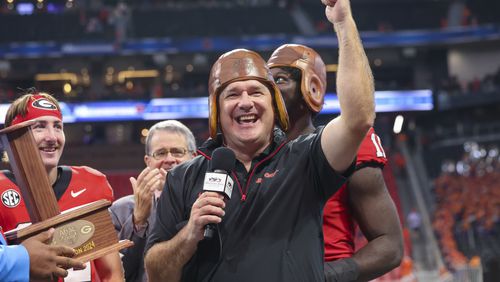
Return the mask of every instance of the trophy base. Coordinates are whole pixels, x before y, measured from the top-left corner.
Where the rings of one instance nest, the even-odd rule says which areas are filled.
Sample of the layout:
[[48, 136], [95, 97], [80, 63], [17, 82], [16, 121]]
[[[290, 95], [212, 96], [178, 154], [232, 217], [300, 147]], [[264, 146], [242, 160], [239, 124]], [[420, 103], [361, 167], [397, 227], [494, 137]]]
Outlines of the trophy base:
[[69, 210], [41, 222], [19, 229], [12, 230], [5, 233], [5, 235], [10, 244], [17, 244], [50, 228], [55, 228], [54, 236], [50, 244], [55, 245], [64, 245], [75, 249], [77, 254], [74, 258], [82, 262], [86, 262], [103, 256], [109, 253], [123, 249], [132, 246], [133, 242], [126, 240], [118, 241], [118, 237], [113, 225], [108, 209], [112, 202], [105, 200], [101, 200]]

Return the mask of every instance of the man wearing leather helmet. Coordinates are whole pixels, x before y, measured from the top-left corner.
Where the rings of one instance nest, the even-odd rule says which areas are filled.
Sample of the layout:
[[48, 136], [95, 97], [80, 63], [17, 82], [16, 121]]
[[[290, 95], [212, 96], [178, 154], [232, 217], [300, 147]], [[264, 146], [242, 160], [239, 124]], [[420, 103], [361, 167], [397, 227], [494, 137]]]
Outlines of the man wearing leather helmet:
[[[327, 199], [340, 187], [351, 172], [357, 149], [374, 120], [373, 79], [351, 14], [348, 0], [341, 0], [326, 9], [326, 15], [340, 25], [336, 27], [340, 42], [341, 76], [338, 90], [342, 114], [317, 131], [288, 142], [282, 130], [286, 131], [289, 125], [288, 116], [282, 97], [264, 60], [255, 52], [243, 49], [233, 50], [222, 55], [213, 65], [209, 80], [209, 128], [211, 137], [200, 149], [197, 157], [176, 167], [168, 174], [166, 187], [159, 201], [156, 223], [148, 241], [145, 263], [149, 280], [158, 281], [323, 281], [322, 208]], [[213, 150], [223, 146], [233, 150], [236, 156], [236, 166], [230, 175], [234, 180], [233, 196], [228, 200], [218, 193], [203, 191], [204, 174], [210, 165], [209, 157]], [[210, 240], [204, 239], [203, 232], [207, 224], [217, 224], [216, 235]]]

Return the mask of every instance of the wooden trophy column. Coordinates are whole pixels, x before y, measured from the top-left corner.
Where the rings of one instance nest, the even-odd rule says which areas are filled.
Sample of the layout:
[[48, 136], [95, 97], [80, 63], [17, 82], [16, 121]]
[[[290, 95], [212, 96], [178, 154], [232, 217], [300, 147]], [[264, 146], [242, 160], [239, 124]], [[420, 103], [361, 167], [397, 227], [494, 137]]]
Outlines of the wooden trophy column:
[[28, 121], [0, 130], [0, 136], [3, 147], [8, 155], [12, 170], [14, 174], [27, 208], [32, 224], [24, 228], [12, 230], [5, 233], [6, 237], [10, 244], [18, 244], [24, 240], [48, 229], [54, 226], [55, 232], [51, 244], [68, 246], [74, 248], [77, 254], [75, 258], [83, 262], [95, 259], [110, 253], [133, 245], [132, 241], [126, 240], [118, 241], [118, 237], [114, 229], [108, 209], [112, 202], [101, 200], [60, 213], [56, 198], [31, 131], [32, 121]]

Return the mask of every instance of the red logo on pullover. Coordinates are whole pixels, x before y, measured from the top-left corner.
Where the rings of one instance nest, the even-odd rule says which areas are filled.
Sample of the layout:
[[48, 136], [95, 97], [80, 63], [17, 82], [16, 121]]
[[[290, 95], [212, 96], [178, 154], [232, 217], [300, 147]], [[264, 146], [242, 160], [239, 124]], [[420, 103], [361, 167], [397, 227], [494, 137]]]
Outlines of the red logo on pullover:
[[273, 178], [279, 170], [274, 171], [273, 173], [269, 173], [267, 171], [264, 175], [265, 178]]
[[[269, 178], [273, 178], [279, 170], [277, 170], [271, 173], [267, 172], [264, 174], [264, 178]], [[262, 177], [260, 177], [256, 179], [256, 182], [257, 184], [262, 183], [263, 179]]]

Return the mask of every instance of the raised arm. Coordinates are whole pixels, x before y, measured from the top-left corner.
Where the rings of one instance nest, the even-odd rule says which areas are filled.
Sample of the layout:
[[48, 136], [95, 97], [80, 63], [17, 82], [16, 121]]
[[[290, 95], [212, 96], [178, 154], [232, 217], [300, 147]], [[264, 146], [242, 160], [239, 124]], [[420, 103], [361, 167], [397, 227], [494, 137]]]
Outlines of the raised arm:
[[337, 75], [337, 93], [341, 110], [340, 116], [329, 122], [322, 133], [321, 144], [326, 157], [333, 169], [340, 172], [345, 171], [353, 161], [359, 146], [366, 133], [373, 124], [375, 116], [374, 105], [374, 85], [373, 78], [366, 55], [363, 48], [355, 22], [352, 16], [349, 0], [321, 0], [326, 6], [325, 12], [328, 19], [334, 26], [339, 44], [339, 61]]
[[205, 192], [194, 202], [188, 223], [170, 240], [158, 243], [152, 246], [147, 252], [145, 259], [145, 265], [148, 278], [149, 281], [181, 281], [182, 273], [183, 268], [195, 253], [197, 249], [198, 244], [203, 238], [204, 229], [207, 224], [212, 223], [216, 224], [221, 222], [224, 211], [225, 203], [221, 194], [213, 192]]

